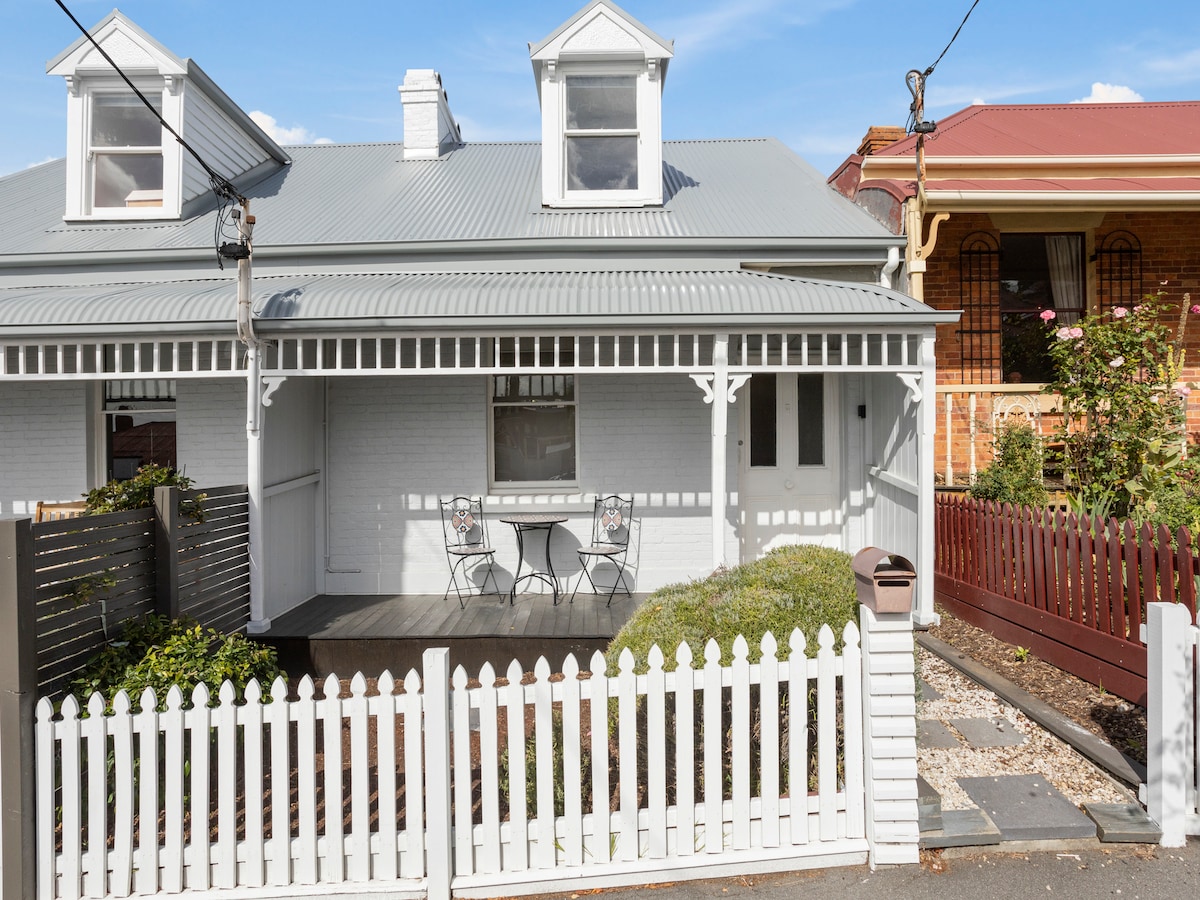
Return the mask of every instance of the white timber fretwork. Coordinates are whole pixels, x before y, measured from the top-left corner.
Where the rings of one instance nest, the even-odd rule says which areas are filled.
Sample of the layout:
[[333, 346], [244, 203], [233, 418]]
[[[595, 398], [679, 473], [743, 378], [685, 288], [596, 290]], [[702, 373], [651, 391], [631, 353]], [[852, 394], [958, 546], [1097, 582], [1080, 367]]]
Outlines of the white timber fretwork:
[[[541, 372], [684, 371], [713, 368], [715, 333], [600, 333], [569, 335], [402, 335], [352, 334], [268, 337], [260, 324], [259, 333], [263, 340], [261, 370], [262, 376], [416, 374], [533, 371]], [[177, 378], [246, 375], [245, 350], [234, 337], [208, 337], [60, 343], [32, 340], [0, 344], [0, 379], [65, 380], [111, 376], [166, 375]], [[782, 331], [729, 335], [729, 367], [744, 370], [919, 371], [920, 333], [881, 330], [869, 332]]]

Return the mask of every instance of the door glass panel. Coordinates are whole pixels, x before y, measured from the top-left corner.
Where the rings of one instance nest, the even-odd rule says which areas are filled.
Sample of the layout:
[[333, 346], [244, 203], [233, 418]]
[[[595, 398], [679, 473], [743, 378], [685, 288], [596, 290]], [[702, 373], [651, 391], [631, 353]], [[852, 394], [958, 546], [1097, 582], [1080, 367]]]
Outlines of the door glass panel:
[[751, 376], [750, 385], [750, 466], [755, 467], [773, 467], [777, 465], [777, 400], [776, 377], [772, 374], [760, 374]]
[[824, 405], [823, 374], [799, 374], [797, 378], [797, 445], [798, 449], [797, 464], [801, 466], [819, 466], [825, 464]]

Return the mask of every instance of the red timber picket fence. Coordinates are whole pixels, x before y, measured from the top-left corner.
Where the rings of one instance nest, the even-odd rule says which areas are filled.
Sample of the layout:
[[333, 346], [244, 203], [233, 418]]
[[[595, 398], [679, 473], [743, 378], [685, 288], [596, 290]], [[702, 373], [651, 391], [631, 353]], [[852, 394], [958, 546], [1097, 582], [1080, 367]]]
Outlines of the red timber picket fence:
[[1015, 507], [939, 493], [935, 503], [935, 597], [949, 612], [1079, 677], [1144, 707], [1147, 701], [1147, 653], [1141, 632], [1149, 602], [1179, 602], [1195, 616], [1198, 564], [1193, 539], [1185, 527], [1176, 532], [1109, 519], [1081, 517], [1058, 510]]
[[686, 643], [668, 658], [654, 647], [643, 673], [625, 649], [613, 674], [597, 652], [588, 677], [569, 656], [556, 676], [541, 658], [530, 681], [516, 661], [501, 673], [488, 663], [473, 677], [460, 667], [452, 675], [446, 649], [426, 650], [422, 668], [399, 680], [383, 674], [373, 689], [360, 674], [346, 686], [330, 675], [319, 694], [306, 676], [292, 695], [283, 680], [261, 688], [253, 682], [240, 701], [229, 683], [211, 692], [203, 684], [187, 699], [174, 687], [165, 698], [118, 696], [107, 712], [103, 698], [36, 704], [36, 822], [26, 846], [36, 861], [36, 890], [23, 896], [79, 898], [237, 889], [239, 897], [292, 897], [385, 891], [394, 897], [490, 897], [845, 864], [918, 862], [914, 654], [911, 615], [877, 614], [863, 606], [860, 622], [843, 628], [839, 653], [832, 628], [823, 625], [815, 649], [796, 631], [783, 648], [768, 634], [754, 651], [739, 637], [727, 662], [711, 640], [696, 660]]

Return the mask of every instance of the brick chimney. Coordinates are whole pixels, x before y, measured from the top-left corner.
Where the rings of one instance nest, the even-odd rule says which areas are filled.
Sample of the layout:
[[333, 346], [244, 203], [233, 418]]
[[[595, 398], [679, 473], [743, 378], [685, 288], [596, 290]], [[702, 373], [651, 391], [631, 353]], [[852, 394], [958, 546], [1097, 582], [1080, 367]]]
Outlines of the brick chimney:
[[862, 140], [856, 153], [862, 156], [871, 155], [881, 149], [907, 136], [907, 132], [903, 127], [895, 126], [871, 126]]
[[461, 142], [460, 130], [449, 108], [447, 95], [441, 84], [440, 75], [432, 69], [411, 69], [406, 72], [403, 85], [399, 87], [404, 113], [404, 140], [403, 154], [405, 159], [434, 159]]

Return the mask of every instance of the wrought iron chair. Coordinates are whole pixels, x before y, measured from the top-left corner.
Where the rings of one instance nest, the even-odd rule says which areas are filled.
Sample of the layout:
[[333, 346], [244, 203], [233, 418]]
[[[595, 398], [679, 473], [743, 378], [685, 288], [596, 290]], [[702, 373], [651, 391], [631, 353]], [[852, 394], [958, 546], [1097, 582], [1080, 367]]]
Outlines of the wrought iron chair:
[[[460, 496], [442, 502], [441, 507], [447, 557], [451, 572], [451, 578], [444, 594], [444, 600], [448, 598], [451, 587], [455, 589], [461, 608], [465, 609], [465, 596], [472, 596], [472, 583], [467, 571], [486, 562], [487, 570], [477, 592], [481, 595], [488, 593], [485, 589], [489, 577], [493, 586], [492, 594], [500, 595], [493, 569], [495, 552], [489, 543], [481, 499]], [[462, 588], [459, 584], [460, 575], [464, 584]]]
[[625, 580], [625, 569], [632, 522], [633, 500], [615, 494], [595, 499], [591, 544], [577, 549], [581, 567], [581, 573], [571, 597], [571, 603], [586, 576], [595, 595], [603, 593], [597, 587], [588, 566], [590, 560], [594, 565], [607, 558], [618, 568], [605, 605], [609, 605], [619, 584], [627, 596], [633, 596]]

